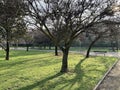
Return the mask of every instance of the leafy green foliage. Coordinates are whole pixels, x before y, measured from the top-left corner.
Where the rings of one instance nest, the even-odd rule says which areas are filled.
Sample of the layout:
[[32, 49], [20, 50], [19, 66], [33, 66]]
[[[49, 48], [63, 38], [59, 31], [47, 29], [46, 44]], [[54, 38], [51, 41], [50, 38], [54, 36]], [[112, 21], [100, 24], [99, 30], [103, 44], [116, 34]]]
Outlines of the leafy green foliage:
[[10, 52], [11, 60], [9, 61], [5, 61], [4, 58], [4, 52], [2, 51], [0, 51], [0, 90], [44, 90], [92, 90], [97, 83], [104, 74], [112, 65], [117, 59], [116, 58], [108, 57], [92, 57], [88, 59], [84, 59], [84, 58], [85, 57], [78, 54], [70, 53], [69, 58], [69, 72], [64, 74], [59, 73], [60, 68], [61, 64], [61, 55], [56, 57], [55, 55], [54, 57], [54, 53], [45, 52], [35, 51], [30, 51], [28, 52], [24, 51], [20, 50], [22, 51], [12, 51]]

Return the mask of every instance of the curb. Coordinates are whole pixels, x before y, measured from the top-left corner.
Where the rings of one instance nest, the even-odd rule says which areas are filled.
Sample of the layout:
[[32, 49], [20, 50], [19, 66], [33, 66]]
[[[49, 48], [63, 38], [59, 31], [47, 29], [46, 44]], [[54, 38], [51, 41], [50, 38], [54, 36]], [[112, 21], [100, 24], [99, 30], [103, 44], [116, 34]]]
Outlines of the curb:
[[97, 90], [97, 89], [103, 81], [105, 78], [115, 66], [118, 62], [120, 60], [118, 59], [112, 66], [112, 67], [108, 69], [108, 70], [102, 78], [98, 83], [93, 90]]

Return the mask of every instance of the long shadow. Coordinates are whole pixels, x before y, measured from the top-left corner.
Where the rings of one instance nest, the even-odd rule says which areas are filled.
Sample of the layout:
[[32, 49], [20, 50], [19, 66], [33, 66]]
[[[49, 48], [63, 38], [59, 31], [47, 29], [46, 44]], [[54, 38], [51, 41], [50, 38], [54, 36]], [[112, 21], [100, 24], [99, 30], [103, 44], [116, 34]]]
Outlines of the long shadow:
[[26, 52], [28, 51], [22, 51], [24, 50], [20, 51], [20, 49], [19, 52], [15, 52], [17, 51], [19, 50], [13, 50], [14, 51], [10, 51], [10, 57], [14, 58], [12, 57], [24, 56], [35, 55], [42, 54], [46, 54], [48, 52], [44, 52], [34, 51], [30, 51]]
[[[67, 78], [63, 77], [61, 77], [60, 76], [64, 74], [62, 73], [58, 73], [54, 75], [44, 79], [40, 81], [34, 83], [30, 85], [23, 87], [22, 87], [16, 90], [31, 90], [36, 87], [40, 87], [41, 89], [42, 90], [43, 87], [43, 89], [43, 90], [49, 90], [47, 89], [51, 90], [60, 84], [64, 84], [65, 82], [65, 86], [64, 86], [58, 90], [64, 90], [65, 87], [70, 85], [69, 90], [71, 90], [71, 87], [77, 82], [81, 82], [84, 75], [84, 73], [82, 69], [81, 70], [81, 65], [85, 59], [84, 59], [80, 60], [80, 61], [76, 66], [74, 71], [76, 74], [76, 75], [73, 79], [67, 80], [67, 82], [64, 80]], [[55, 80], [56, 81], [52, 83], [48, 83], [50, 84], [46, 86], [48, 87], [44, 89], [44, 88], [43, 86], [47, 84], [45, 83], [47, 83], [51, 80], [53, 80], [56, 78], [59, 80]], [[58, 79], [59, 76], [60, 78], [61, 79]]]
[[[34, 55], [45, 54], [49, 52], [45, 52], [33, 51], [27, 51], [29, 52], [22, 50], [11, 50], [10, 53], [10, 60], [12, 56], [12, 58], [17, 57], [27, 56]], [[3, 50], [2, 55], [0, 55], [0, 58], [5, 58], [5, 50], [4, 52]], [[18, 53], [18, 51], [19, 51], [19, 52]], [[0, 61], [1, 61], [1, 60], [0, 59]]]
[[[41, 59], [44, 59], [50, 57], [51, 57], [51, 55], [47, 56], [49, 55], [45, 56], [43, 55], [47, 53], [45, 52], [31, 51], [28, 52], [24, 51], [16, 52], [14, 51], [10, 53], [10, 58], [15, 58], [13, 57], [17, 58], [9, 61], [9, 62], [5, 60], [3, 61], [4, 60], [0, 60], [0, 65], [1, 63], [0, 68], [4, 67], [9, 68], [13, 67], [17, 65], [26, 64], [28, 62], [32, 62], [33, 60], [35, 64], [35, 62], [39, 63], [41, 60], [44, 62], [43, 63], [38, 65], [43, 66], [45, 66], [51, 64], [50, 60], [46, 61], [45, 59], [44, 61]], [[25, 56], [38, 55], [36, 54], [40, 55], [41, 54], [45, 57], [41, 57], [41, 56], [37, 58], [33, 59], [32, 57], [32, 59], [28, 59], [25, 57], [26, 58], [22, 57]], [[4, 58], [5, 55], [1, 55], [0, 58]], [[14, 62], [11, 61], [15, 60], [14, 61]]]
[[[64, 85], [64, 86], [59, 89], [60, 90], [64, 90], [65, 87], [69, 86], [69, 89], [67, 90], [71, 90], [71, 89], [73, 86], [74, 85], [77, 83], [81, 83], [83, 79], [84, 75], [85, 76], [84, 72], [81, 67], [82, 63], [87, 59], [85, 58], [83, 58], [83, 59], [79, 61], [79, 62], [75, 67], [74, 71], [76, 75], [75, 76], [73, 79], [68, 80], [68, 83]], [[78, 88], [78, 90], [79, 90], [79, 89]]]
[[35, 83], [21, 88], [17, 89], [18, 90], [31, 90], [36, 87], [38, 86], [42, 86], [43, 85], [48, 81], [56, 78], [62, 75], [62, 73], [58, 73], [54, 75], [44, 79]]
[[[76, 73], [75, 77], [65, 82], [64, 81], [65, 85], [58, 90], [74, 90], [72, 89], [77, 82], [78, 84], [79, 85], [75, 88], [73, 89], [75, 90], [88, 90], [89, 87], [89, 90], [92, 90], [93, 86], [89, 86], [93, 84], [91, 84], [87, 82], [86, 81], [88, 80], [84, 81], [86, 80], [82, 78], [85, 78], [89, 80], [94, 78], [92, 77], [87, 75], [86, 72], [85, 73], [82, 67], [82, 63], [87, 59], [85, 58], [79, 61], [79, 62], [75, 67], [75, 75]], [[102, 72], [103, 72], [103, 71], [96, 69], [90, 69], [89, 72], [93, 71]], [[95, 65], [90, 66], [92, 65], [89, 66], [88, 64], [86, 68], [91, 66], [92, 67]], [[67, 86], [68, 89], [66, 89]], [[90, 85], [87, 85], [88, 84]]]
[[[48, 58], [48, 60], [41, 60], [39, 59], [44, 59], [49, 57], [41, 57], [43, 58], [38, 58], [34, 60], [35, 59], [24, 60], [23, 62], [23, 60], [18, 62], [17, 60], [17, 62], [5, 63], [1, 65], [0, 64], [0, 68], [5, 68], [3, 69], [9, 70], [10, 68], [14, 68], [12, 69], [11, 70], [4, 73], [4, 75], [10, 76], [9, 75], [20, 73], [18, 72], [21, 70], [23, 70], [27, 68], [31, 68], [37, 66], [35, 67], [39, 66], [37, 67], [43, 67], [56, 64], [60, 62], [59, 60], [55, 60], [55, 62], [51, 62]], [[33, 64], [28, 64], [31, 63]]]
[[[73, 78], [69, 80], [65, 81], [66, 78], [62, 77], [61, 76], [61, 80], [60, 78], [58, 82], [58, 80], [53, 83], [49, 83], [51, 84], [47, 85], [47, 88], [42, 90], [48, 90], [49, 87], [49, 90], [51, 90], [56, 87], [56, 86], [60, 84], [64, 84], [65, 85], [58, 90], [64, 90], [65, 87], [69, 86], [69, 89], [67, 90], [71, 90], [72, 86], [77, 83], [81, 83], [82, 81], [83, 76], [85, 76], [84, 73], [85, 72], [81, 69], [81, 65], [86, 59], [85, 58], [81, 60], [80, 61], [75, 67], [74, 73], [75, 71], [76, 75], [74, 78]], [[17, 89], [18, 90], [31, 90], [36, 87], [38, 86], [42, 88], [46, 83], [47, 82], [49, 82], [49, 80], [52, 80], [64, 74], [60, 73], [58, 73], [54, 75], [49, 77], [37, 82], [27, 86]]]
[[[0, 64], [0, 68], [4, 67], [9, 68], [11, 68], [15, 66], [24, 64], [34, 61], [33, 63], [40, 63], [42, 61], [44, 63], [40, 64], [40, 65], [44, 66], [41, 64], [48, 65], [50, 60], [44, 60], [44, 61], [41, 59], [45, 59], [51, 56], [46, 56], [48, 57], [41, 57], [33, 59], [21, 58], [19, 58], [23, 60], [20, 60], [12, 62], [6, 62], [8, 61], [4, 62], [1, 66]], [[47, 62], [47, 63], [46, 64], [46, 62]], [[27, 66], [27, 65], [26, 64], [26, 66]]]
[[75, 79], [70, 81], [72, 81], [70, 88], [77, 82], [81, 82], [83, 78], [84, 74], [84, 72], [81, 67], [82, 63], [87, 59], [85, 58], [81, 60], [80, 61], [75, 67], [75, 71], [76, 75], [74, 78]]
[[[45, 78], [44, 79], [39, 81], [39, 80], [29, 85], [18, 88], [17, 90], [31, 90], [37, 87], [38, 88], [40, 89], [38, 90], [51, 90], [56, 89], [54, 88], [60, 85], [64, 85], [61, 87], [57, 88], [57, 90], [74, 90], [71, 88], [75, 87], [73, 86], [77, 84], [75, 83], [79, 83], [77, 87], [78, 88], [73, 89], [76, 90], [83, 90], [82, 86], [83, 88], [84, 86], [84, 90], [87, 90], [88, 85], [85, 85], [85, 82], [83, 78], [85, 77], [90, 80], [91, 78], [92, 80], [91, 76], [87, 76], [82, 67], [82, 63], [86, 60], [85, 58], [79, 61], [79, 62], [75, 67], [74, 72], [75, 76], [71, 79], [66, 79], [62, 73], [58, 73], [52, 76]], [[95, 71], [95, 69], [93, 70], [89, 69], [92, 71]]]
[[[111, 68], [109, 67], [109, 61], [112, 61], [110, 60], [111, 57], [99, 57], [101, 60], [99, 60], [101, 64], [102, 63], [106, 69]], [[106, 62], [106, 63], [105, 63]], [[105, 64], [105, 65], [104, 64]]]

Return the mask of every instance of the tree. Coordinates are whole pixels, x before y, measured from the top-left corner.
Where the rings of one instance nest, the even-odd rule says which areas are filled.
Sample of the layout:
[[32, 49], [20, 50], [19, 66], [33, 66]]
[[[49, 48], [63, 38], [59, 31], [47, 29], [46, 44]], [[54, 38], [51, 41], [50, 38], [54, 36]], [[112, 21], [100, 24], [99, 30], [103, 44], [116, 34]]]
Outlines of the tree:
[[58, 56], [58, 47], [59, 46], [55, 45], [55, 56]]
[[87, 32], [85, 33], [88, 33], [88, 39], [89, 37], [91, 41], [90, 43], [86, 54], [86, 58], [89, 58], [89, 54], [92, 47], [99, 39], [104, 37], [106, 34], [107, 33], [109, 32], [109, 28], [108, 30], [107, 27], [104, 23], [99, 23], [90, 28], [90, 32], [89, 33]]
[[5, 48], [3, 44], [4, 40], [3, 38], [5, 37], [5, 30], [1, 25], [0, 27], [0, 47], [1, 45], [2, 49], [6, 49]]
[[120, 24], [120, 22], [117, 22], [108, 20], [106, 21], [102, 21], [101, 23], [97, 23], [88, 29], [91, 29], [87, 31], [91, 31], [89, 32], [85, 32], [88, 33], [88, 38], [90, 38], [91, 42], [90, 43], [86, 54], [86, 58], [89, 58], [89, 54], [92, 47], [98, 40], [102, 38], [102, 39], [105, 38], [110, 38], [114, 37], [118, 35], [118, 28], [117, 30], [116, 25]]
[[50, 47], [48, 48], [51, 48], [51, 44], [52, 44], [51, 40], [47, 37], [41, 32], [38, 30], [34, 31], [33, 30], [33, 34], [34, 38], [33, 36], [34, 42], [35, 44], [40, 46], [41, 50], [43, 48], [41, 48], [43, 45], [45, 50], [47, 45], [48, 46]]
[[22, 21], [20, 20], [24, 14], [23, 6], [24, 8], [23, 0], [0, 0], [0, 27], [1, 25], [4, 29], [4, 35], [3, 35], [4, 37], [4, 41], [6, 44], [4, 48], [4, 49], [6, 53], [6, 60], [9, 60], [9, 53], [10, 47], [10, 43], [12, 39], [12, 36], [14, 32], [15, 28], [17, 28], [18, 24]]
[[109, 28], [111, 32], [109, 37], [106, 39], [109, 40], [111, 43], [112, 51], [115, 51], [119, 49], [119, 41], [120, 31], [120, 27], [119, 29], [120, 21], [118, 26], [118, 24], [116, 25], [117, 24], [113, 25], [110, 25]]
[[54, 45], [55, 47], [55, 56], [58, 56], [58, 48], [56, 44], [55, 46], [53, 43], [51, 39], [49, 38], [44, 34], [40, 31], [39, 30], [35, 30], [37, 31], [34, 31], [34, 43], [40, 46], [42, 46], [40, 45], [44, 46], [44, 50], [46, 46], [49, 46], [49, 50], [51, 48], [51, 44], [53, 46]]
[[110, 16], [114, 13], [110, 11], [112, 10], [110, 6], [114, 3], [109, 0], [43, 0], [45, 1], [37, 0], [27, 0], [28, 4], [28, 8], [29, 16], [32, 20], [33, 18], [34, 23], [39, 30], [40, 30], [53, 41], [55, 45], [56, 45], [62, 50], [63, 54], [62, 63], [61, 72], [67, 72], [68, 70], [68, 56], [70, 47], [74, 39], [82, 33], [85, 32], [88, 27], [90, 27], [103, 18], [107, 15], [111, 15]]
[[30, 51], [29, 50], [30, 45], [33, 43], [33, 32], [32, 31], [28, 31], [24, 34], [23, 38], [26, 44], [26, 51]]

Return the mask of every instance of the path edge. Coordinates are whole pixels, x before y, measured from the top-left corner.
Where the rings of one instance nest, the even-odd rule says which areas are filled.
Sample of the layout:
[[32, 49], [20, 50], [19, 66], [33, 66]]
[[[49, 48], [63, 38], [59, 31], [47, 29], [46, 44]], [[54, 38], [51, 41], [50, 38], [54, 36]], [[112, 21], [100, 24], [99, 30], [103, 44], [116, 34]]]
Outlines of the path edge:
[[97, 84], [94, 88], [93, 90], [97, 90], [97, 89], [104, 80], [106, 77], [110, 72], [116, 65], [118, 63], [119, 59], [115, 62], [114, 63], [112, 66], [112, 67], [109, 68], [102, 78], [102, 79], [99, 80]]

